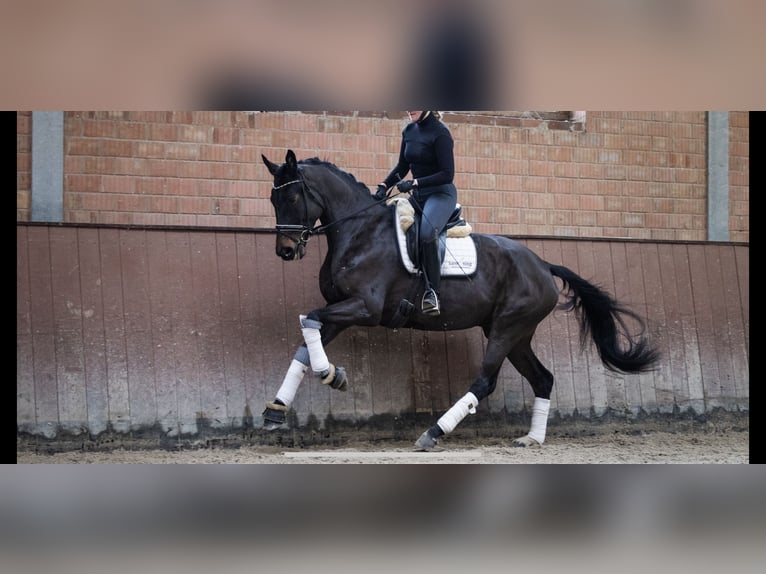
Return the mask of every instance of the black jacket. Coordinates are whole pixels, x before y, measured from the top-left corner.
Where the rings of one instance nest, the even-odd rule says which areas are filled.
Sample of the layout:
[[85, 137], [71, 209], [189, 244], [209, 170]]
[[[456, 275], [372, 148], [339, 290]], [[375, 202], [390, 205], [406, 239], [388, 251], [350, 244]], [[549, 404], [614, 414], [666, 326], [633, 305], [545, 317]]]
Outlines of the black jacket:
[[411, 122], [403, 129], [398, 163], [383, 182], [388, 189], [411, 172], [413, 179], [417, 179], [419, 188], [423, 188], [441, 185], [453, 182], [454, 174], [454, 141], [448, 128], [432, 114], [428, 116], [419, 122]]

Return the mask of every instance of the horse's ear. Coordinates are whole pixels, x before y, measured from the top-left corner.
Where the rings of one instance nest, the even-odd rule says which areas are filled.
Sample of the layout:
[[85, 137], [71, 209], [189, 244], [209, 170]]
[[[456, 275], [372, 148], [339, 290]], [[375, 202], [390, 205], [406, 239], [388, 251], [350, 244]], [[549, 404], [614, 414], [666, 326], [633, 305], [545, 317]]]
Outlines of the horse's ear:
[[275, 164], [268, 160], [264, 154], [262, 154], [262, 159], [267, 168], [272, 175], [275, 176], [279, 166]]
[[288, 173], [293, 174], [297, 174], [297, 160], [294, 152], [289, 148], [286, 154], [285, 163], [287, 167]]

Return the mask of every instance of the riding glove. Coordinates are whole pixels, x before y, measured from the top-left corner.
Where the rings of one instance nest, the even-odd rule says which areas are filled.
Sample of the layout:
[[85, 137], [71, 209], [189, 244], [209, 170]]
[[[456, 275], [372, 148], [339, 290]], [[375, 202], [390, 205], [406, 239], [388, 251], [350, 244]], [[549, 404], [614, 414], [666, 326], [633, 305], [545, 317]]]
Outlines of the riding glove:
[[377, 191], [374, 195], [377, 200], [382, 200], [386, 198], [387, 194], [387, 189], [385, 185], [380, 183], [377, 187]]
[[397, 183], [397, 188], [400, 193], [407, 193], [411, 191], [416, 185], [416, 180], [403, 180]]

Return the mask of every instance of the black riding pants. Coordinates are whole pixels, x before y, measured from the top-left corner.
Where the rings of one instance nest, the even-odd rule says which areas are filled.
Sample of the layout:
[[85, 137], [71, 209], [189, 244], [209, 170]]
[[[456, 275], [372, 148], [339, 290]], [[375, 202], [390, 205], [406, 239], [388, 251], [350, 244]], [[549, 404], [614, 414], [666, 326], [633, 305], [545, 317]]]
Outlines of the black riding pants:
[[457, 200], [457, 189], [452, 183], [443, 185], [418, 189], [413, 198], [422, 211], [420, 230], [420, 242], [422, 261], [422, 268], [426, 277], [426, 281], [435, 291], [439, 292], [440, 280], [439, 236], [446, 225], [451, 215], [455, 211]]

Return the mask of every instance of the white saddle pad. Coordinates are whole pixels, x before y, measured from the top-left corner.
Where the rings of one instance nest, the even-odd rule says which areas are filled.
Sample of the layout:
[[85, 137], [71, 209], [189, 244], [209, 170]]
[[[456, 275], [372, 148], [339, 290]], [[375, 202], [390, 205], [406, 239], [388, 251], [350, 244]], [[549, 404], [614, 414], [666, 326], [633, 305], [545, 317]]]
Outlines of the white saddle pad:
[[[457, 237], [450, 237], [448, 232], [444, 259], [441, 269], [441, 276], [465, 276], [475, 273], [477, 266], [476, 246], [472, 238], [468, 235]], [[392, 201], [396, 204], [395, 215], [395, 225], [399, 249], [403, 265], [407, 271], [413, 274], [417, 271], [408, 254], [406, 236], [406, 230], [413, 224], [414, 209], [408, 200], [403, 198], [397, 198]], [[464, 234], [465, 230], [458, 233]]]

